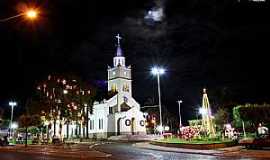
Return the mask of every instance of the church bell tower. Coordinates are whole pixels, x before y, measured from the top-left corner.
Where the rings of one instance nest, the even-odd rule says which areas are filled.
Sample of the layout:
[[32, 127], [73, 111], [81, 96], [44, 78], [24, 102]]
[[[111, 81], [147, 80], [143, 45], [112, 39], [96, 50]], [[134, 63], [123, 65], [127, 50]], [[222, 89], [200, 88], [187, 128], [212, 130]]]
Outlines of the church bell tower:
[[131, 71], [131, 67], [126, 67], [125, 62], [125, 57], [123, 56], [123, 52], [120, 45], [120, 40], [122, 39], [119, 34], [115, 37], [117, 40], [117, 47], [115, 56], [113, 59], [113, 65], [112, 69], [110, 66], [108, 69], [108, 91], [114, 91], [119, 93], [119, 94], [132, 96], [132, 86]]

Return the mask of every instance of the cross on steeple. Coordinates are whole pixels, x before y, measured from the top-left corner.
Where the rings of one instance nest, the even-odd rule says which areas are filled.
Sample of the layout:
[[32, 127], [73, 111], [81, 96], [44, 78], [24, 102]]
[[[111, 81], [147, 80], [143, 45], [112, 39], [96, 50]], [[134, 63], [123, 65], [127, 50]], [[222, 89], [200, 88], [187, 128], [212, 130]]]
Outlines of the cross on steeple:
[[118, 42], [118, 46], [120, 46], [120, 39], [121, 41], [122, 37], [120, 37], [120, 34], [116, 34], [118, 35], [114, 37], [116, 37]]

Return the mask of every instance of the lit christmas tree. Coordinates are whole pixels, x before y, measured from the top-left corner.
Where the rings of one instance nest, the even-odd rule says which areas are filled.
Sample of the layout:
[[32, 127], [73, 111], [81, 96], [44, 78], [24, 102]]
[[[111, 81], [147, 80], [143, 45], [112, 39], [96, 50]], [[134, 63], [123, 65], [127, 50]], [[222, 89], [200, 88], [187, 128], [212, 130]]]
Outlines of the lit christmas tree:
[[208, 132], [207, 133], [211, 138], [216, 136], [216, 135], [215, 131], [214, 126], [212, 118], [213, 119], [211, 112], [211, 110], [208, 98], [206, 91], [206, 89], [203, 89], [203, 90], [202, 107], [200, 111], [200, 112], [202, 115], [202, 125], [204, 130]]

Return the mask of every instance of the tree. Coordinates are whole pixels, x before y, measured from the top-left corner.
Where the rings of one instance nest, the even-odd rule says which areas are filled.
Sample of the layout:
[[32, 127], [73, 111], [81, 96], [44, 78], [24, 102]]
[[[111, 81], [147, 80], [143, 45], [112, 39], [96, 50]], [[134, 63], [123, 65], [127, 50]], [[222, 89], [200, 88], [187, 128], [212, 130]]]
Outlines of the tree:
[[[85, 137], [85, 131], [88, 130], [88, 122], [87, 124], [88, 118], [89, 110], [92, 110], [93, 102], [94, 97], [96, 92], [94, 88], [83, 81], [79, 77], [72, 74], [66, 75], [49, 75], [47, 79], [38, 83], [37, 90], [37, 94], [33, 96], [32, 100], [29, 100], [29, 111], [40, 114], [46, 118], [44, 119], [49, 121], [53, 120], [54, 126], [55, 127], [57, 119], [58, 119], [62, 122], [67, 124], [68, 129], [70, 121], [76, 121], [76, 124], [82, 123], [83, 127], [83, 134]], [[88, 139], [88, 132], [86, 132], [86, 136]], [[54, 127], [54, 135], [56, 134], [55, 131], [56, 130]], [[59, 124], [61, 129], [62, 125]]]
[[19, 126], [25, 128], [25, 147], [27, 147], [28, 130], [28, 129], [31, 125], [32, 124], [32, 120], [30, 115], [24, 114], [25, 115], [21, 115], [19, 118]]
[[247, 127], [252, 127], [253, 129], [254, 130], [258, 124], [259, 123], [263, 122], [265, 123], [270, 122], [270, 104], [260, 104], [262, 105], [256, 104], [248, 104], [244, 105], [240, 105], [233, 108], [233, 111], [234, 123], [236, 126], [237, 127], [241, 127], [242, 125], [242, 121], [244, 121]]
[[222, 108], [218, 109], [218, 110], [214, 116], [215, 117], [214, 121], [215, 119], [215, 123], [217, 126], [218, 130], [222, 130], [224, 124], [228, 123], [229, 115], [229, 114], [226, 109]]
[[25, 141], [25, 147], [27, 147], [28, 129], [32, 126], [37, 126], [35, 127], [40, 128], [42, 124], [41, 120], [40, 115], [36, 114], [32, 115], [28, 114], [24, 114], [20, 116], [19, 119], [19, 126], [23, 128], [25, 128], [25, 136], [26, 134]]

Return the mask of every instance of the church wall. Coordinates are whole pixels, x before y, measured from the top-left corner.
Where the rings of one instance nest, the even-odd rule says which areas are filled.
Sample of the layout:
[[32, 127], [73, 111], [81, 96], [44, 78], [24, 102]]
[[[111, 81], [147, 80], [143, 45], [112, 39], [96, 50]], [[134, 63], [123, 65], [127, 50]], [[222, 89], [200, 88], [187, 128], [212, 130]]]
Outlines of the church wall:
[[[93, 114], [90, 114], [89, 119], [89, 133], [100, 133], [107, 132], [107, 118], [108, 110], [107, 103], [103, 103], [103, 104], [94, 105], [94, 107]], [[93, 125], [93, 128], [90, 127]], [[98, 123], [102, 122], [101, 123], [101, 124]], [[91, 123], [93, 124], [90, 124]]]
[[114, 136], [117, 131], [117, 122], [115, 116], [115, 114], [110, 114], [108, 115], [107, 128], [107, 132], [114, 133], [114, 135], [113, 133]]

